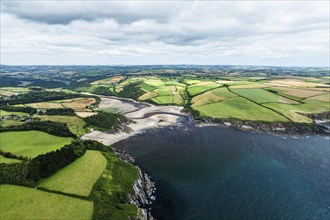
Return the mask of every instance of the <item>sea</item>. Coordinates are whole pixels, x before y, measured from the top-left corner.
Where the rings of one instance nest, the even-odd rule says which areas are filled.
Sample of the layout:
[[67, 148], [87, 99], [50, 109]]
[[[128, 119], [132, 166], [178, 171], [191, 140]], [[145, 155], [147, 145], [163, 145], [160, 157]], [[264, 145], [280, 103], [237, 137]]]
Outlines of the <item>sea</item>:
[[143, 170], [148, 173], [156, 184], [156, 198], [151, 207], [153, 216], [157, 219], [190, 219], [195, 220], [241, 219], [262, 220], [266, 219], [311, 220], [330, 220], [330, 138], [318, 136], [293, 136], [283, 137], [270, 134], [242, 131], [234, 128], [214, 126], [199, 126], [191, 124], [150, 130], [117, 143], [115, 147], [126, 151], [136, 158], [136, 164]]

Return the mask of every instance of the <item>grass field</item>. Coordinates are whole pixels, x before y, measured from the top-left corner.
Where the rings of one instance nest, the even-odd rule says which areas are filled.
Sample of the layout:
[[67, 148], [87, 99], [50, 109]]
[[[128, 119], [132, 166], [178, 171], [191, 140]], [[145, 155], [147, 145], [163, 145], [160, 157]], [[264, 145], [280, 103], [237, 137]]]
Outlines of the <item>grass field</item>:
[[88, 220], [92, 218], [93, 210], [93, 202], [79, 199], [57, 194], [42, 191], [32, 188], [10, 185], [0, 185], [0, 189], [1, 201], [0, 205], [1, 209], [0, 216], [0, 220], [21, 219], [68, 219], [84, 219]]
[[72, 138], [62, 137], [58, 137], [44, 132], [38, 131], [14, 131], [10, 132], [0, 132], [0, 142], [1, 150], [12, 153], [19, 156], [25, 156], [33, 158], [41, 154], [44, 154], [51, 151], [56, 150], [60, 148], [66, 144], [69, 144], [72, 140]]
[[39, 109], [45, 109], [60, 108], [64, 108], [60, 103], [46, 102], [37, 102], [39, 103], [34, 103], [26, 104], [26, 106]]
[[0, 120], [0, 125], [4, 127], [19, 125], [23, 124], [25, 123], [17, 120], [8, 119], [6, 120]]
[[294, 101], [277, 95], [268, 91], [261, 89], [236, 89], [231, 91], [241, 96], [245, 97], [254, 101], [255, 102], [259, 103], [276, 102], [286, 103], [291, 104], [289, 103], [294, 103]]
[[84, 155], [66, 167], [60, 170], [52, 176], [46, 179], [42, 180], [39, 186], [47, 189], [72, 194], [83, 196], [88, 196], [90, 193], [95, 183], [99, 178], [103, 172], [106, 166], [107, 162], [103, 155], [98, 151], [87, 151]]
[[95, 101], [95, 99], [93, 98], [75, 98], [77, 99], [67, 100], [63, 100], [61, 103], [64, 107], [69, 108], [71, 108], [76, 111], [85, 111], [87, 106], [88, 106], [94, 103]]
[[77, 136], [81, 136], [89, 132], [90, 131], [86, 128], [84, 128], [85, 124], [84, 120], [76, 116], [72, 116], [56, 115], [38, 115], [37, 118], [39, 118], [43, 121], [52, 121], [66, 123], [71, 132], [77, 135]]
[[9, 158], [7, 158], [2, 155], [0, 155], [0, 163], [20, 163], [21, 161], [21, 160]]
[[330, 107], [330, 102], [321, 102], [316, 100], [310, 99], [305, 99], [303, 104], [296, 105], [292, 105], [279, 103], [271, 103], [263, 104], [263, 105], [276, 110], [280, 112], [292, 120], [296, 122], [304, 122], [309, 123], [313, 121], [307, 117], [300, 114], [298, 113], [319, 113], [329, 111]]
[[194, 107], [194, 109], [198, 110], [202, 115], [211, 117], [216, 118], [235, 118], [245, 120], [267, 121], [271, 122], [280, 121], [289, 121], [286, 118], [272, 111], [262, 107], [258, 105], [243, 98], [237, 97], [228, 99], [216, 103], [200, 106]]
[[0, 109], [0, 117], [3, 117], [11, 115], [15, 115], [21, 117], [27, 116], [28, 114], [24, 112], [11, 112], [5, 111]]
[[1, 87], [0, 90], [0, 97], [3, 96], [9, 96], [16, 95], [22, 93], [26, 93], [30, 90], [28, 88], [22, 87]]
[[198, 94], [200, 94], [208, 90], [214, 89], [215, 88], [220, 87], [220, 85], [214, 82], [198, 82], [200, 83], [196, 83], [188, 87], [188, 91], [189, 95], [194, 96]]

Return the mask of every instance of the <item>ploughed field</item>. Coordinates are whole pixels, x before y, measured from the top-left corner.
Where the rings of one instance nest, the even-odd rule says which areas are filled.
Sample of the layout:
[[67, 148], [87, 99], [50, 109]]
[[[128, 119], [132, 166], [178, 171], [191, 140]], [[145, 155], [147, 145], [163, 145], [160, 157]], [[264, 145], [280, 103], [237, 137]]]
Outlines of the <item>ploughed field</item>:
[[287, 122], [310, 123], [313, 120], [304, 114], [310, 114], [328, 112], [330, 108], [330, 93], [329, 78], [323, 78], [293, 77], [274, 77], [270, 78], [264, 77], [201, 77], [186, 77], [182, 76], [172, 77], [152, 76], [119, 78], [116, 76], [93, 82], [89, 88], [89, 92], [92, 92], [99, 87], [106, 88], [115, 95], [130, 97], [142, 101], [147, 101], [162, 105], [178, 105], [191, 107], [194, 110], [198, 111], [201, 116], [220, 119], [229, 118], [258, 121], [275, 122]]

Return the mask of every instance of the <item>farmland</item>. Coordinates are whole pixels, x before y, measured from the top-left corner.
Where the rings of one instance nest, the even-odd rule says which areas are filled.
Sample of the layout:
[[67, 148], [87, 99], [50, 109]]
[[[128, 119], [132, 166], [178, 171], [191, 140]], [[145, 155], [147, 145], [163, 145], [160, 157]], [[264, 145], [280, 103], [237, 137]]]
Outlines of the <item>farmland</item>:
[[40, 187], [56, 191], [83, 196], [88, 196], [90, 193], [95, 183], [101, 175], [106, 166], [106, 160], [99, 151], [87, 151], [83, 156], [72, 163], [66, 167], [62, 169], [52, 176], [42, 181], [39, 185]]
[[62, 195], [45, 192], [32, 188], [10, 185], [0, 185], [1, 202], [0, 205], [1, 209], [0, 218], [4, 220], [15, 219], [45, 219], [46, 216], [49, 219], [91, 219], [93, 211], [93, 203], [90, 201], [83, 200]]
[[[37, 219], [45, 216], [68, 219], [120, 219], [135, 218], [142, 213], [136, 205], [127, 204], [127, 194], [134, 194], [133, 186], [139, 175], [138, 170], [131, 164], [121, 161], [109, 147], [98, 147], [94, 142], [87, 147], [79, 142], [79, 138], [90, 131], [114, 133], [129, 128], [132, 122], [119, 114], [110, 114], [122, 110], [116, 103], [116, 99], [111, 103], [98, 105], [101, 97], [79, 92], [87, 92], [99, 95], [114, 96], [133, 99], [158, 105], [178, 105], [177, 109], [183, 109], [201, 121], [213, 121], [227, 124], [254, 125], [290, 125], [304, 123], [314, 125], [315, 114], [330, 112], [330, 82], [324, 71], [317, 72], [317, 76], [311, 77], [307, 74], [303, 76], [289, 76], [270, 72], [253, 69], [253, 72], [237, 72], [241, 67], [229, 68], [228, 72], [224, 69], [213, 67], [205, 69], [158, 70], [154, 69], [142, 70], [137, 67], [122, 72], [119, 67], [99, 73], [95, 70], [81, 72], [68, 69], [64, 70], [55, 79], [51, 73], [47, 77], [54, 80], [52, 85], [45, 81], [43, 76], [35, 81], [31, 80], [33, 86], [7, 87], [0, 88], [1, 107], [0, 138], [1, 151], [0, 162], [7, 176], [1, 187], [1, 192], [5, 197], [5, 202], [1, 204], [1, 219], [20, 218], [24, 213], [26, 218]], [[125, 111], [133, 116], [139, 107], [127, 105]], [[73, 149], [62, 146], [70, 143], [77, 144]], [[39, 83], [48, 88], [35, 87]], [[16, 186], [25, 185], [32, 188]], [[163, 118], [155, 118], [160, 122]], [[150, 106], [144, 103], [140, 106]], [[33, 113], [28, 112], [32, 107]], [[70, 87], [70, 82], [75, 85]]]
[[192, 108], [194, 110], [198, 111], [201, 117], [205, 117], [219, 119], [232, 118], [240, 120], [244, 120], [270, 122], [285, 122], [310, 123], [313, 121], [303, 114], [317, 113], [329, 111], [330, 95], [328, 82], [326, 78], [290, 77], [286, 78], [248, 77], [243, 77], [229, 76], [212, 79], [212, 77], [198, 77], [192, 76], [188, 77], [170, 77], [156, 76], [123, 78], [119, 81], [106, 80], [115, 88], [114, 95], [119, 91], [124, 94], [123, 92], [132, 85], [129, 98], [133, 98], [143, 101], [147, 101], [161, 105], [179, 105]]
[[52, 135], [39, 131], [14, 131], [10, 132], [0, 132], [0, 140], [1, 150], [6, 152], [10, 152], [18, 156], [26, 156], [32, 158], [45, 153], [61, 148], [62, 146], [71, 142], [72, 138], [63, 137], [59, 137]]

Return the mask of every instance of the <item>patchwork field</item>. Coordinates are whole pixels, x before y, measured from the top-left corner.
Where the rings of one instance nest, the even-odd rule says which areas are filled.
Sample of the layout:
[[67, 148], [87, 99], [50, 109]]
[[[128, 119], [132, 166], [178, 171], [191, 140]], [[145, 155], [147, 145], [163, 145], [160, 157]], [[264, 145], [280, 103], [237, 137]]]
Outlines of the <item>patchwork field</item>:
[[329, 111], [330, 95], [330, 88], [327, 78], [318, 78], [291, 76], [286, 78], [272, 77], [250, 77], [236, 76], [235, 75], [223, 76], [219, 79], [204, 78], [201, 76], [188, 75], [185, 77], [161, 77], [157, 76], [133, 77], [122, 80], [120, 84], [116, 85], [116, 89], [122, 90], [124, 86], [130, 85], [132, 83], [137, 83], [136, 89], [141, 88], [138, 99], [142, 101], [150, 101], [162, 105], [183, 105], [187, 104], [194, 109], [200, 112], [202, 115], [214, 118], [234, 118], [246, 120], [257, 120], [273, 122], [278, 121], [311, 122], [313, 121], [300, 113], [317, 113]]
[[18, 156], [25, 156], [33, 158], [41, 154], [44, 154], [48, 152], [56, 150], [71, 142], [73, 138], [62, 137], [58, 137], [44, 132], [38, 131], [14, 131], [10, 132], [0, 132], [0, 145], [2, 150], [6, 152], [10, 152]]
[[79, 199], [57, 194], [42, 191], [32, 188], [10, 185], [0, 185], [0, 189], [1, 201], [0, 205], [1, 209], [0, 215], [0, 219], [4, 220], [17, 219], [80, 219], [84, 219], [88, 220], [92, 218], [93, 210], [93, 202]]
[[60, 170], [52, 176], [42, 181], [39, 186], [47, 189], [72, 194], [83, 196], [88, 196], [90, 193], [95, 183], [101, 175], [106, 167], [107, 161], [99, 151], [91, 151], [89, 150], [81, 157], [66, 167]]

